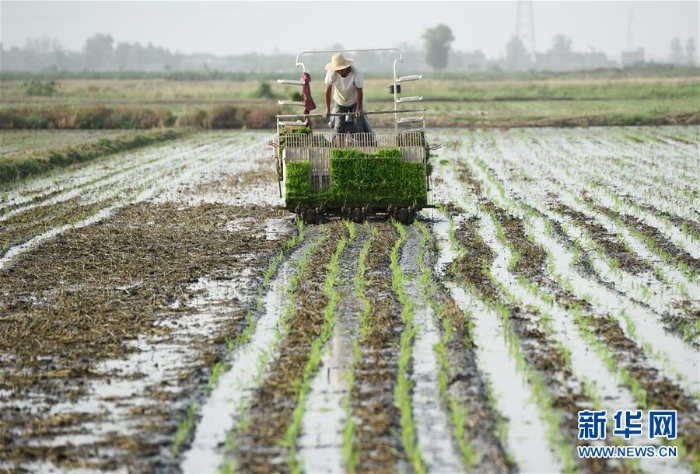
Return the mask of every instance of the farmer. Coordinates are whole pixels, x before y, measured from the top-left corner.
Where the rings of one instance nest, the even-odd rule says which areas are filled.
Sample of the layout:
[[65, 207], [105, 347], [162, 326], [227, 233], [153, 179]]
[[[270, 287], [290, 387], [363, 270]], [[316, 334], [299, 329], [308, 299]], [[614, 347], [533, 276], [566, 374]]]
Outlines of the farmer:
[[332, 113], [352, 113], [356, 119], [333, 116], [329, 125], [334, 128], [337, 133], [356, 132], [372, 133], [369, 123], [363, 112], [363, 93], [364, 79], [358, 68], [352, 64], [353, 59], [345, 58], [341, 53], [337, 53], [332, 56], [331, 61], [324, 67], [327, 71], [325, 79], [326, 88], [325, 97], [325, 109], [324, 118], [328, 118], [330, 114], [331, 93], [334, 87], [333, 99], [336, 103]]

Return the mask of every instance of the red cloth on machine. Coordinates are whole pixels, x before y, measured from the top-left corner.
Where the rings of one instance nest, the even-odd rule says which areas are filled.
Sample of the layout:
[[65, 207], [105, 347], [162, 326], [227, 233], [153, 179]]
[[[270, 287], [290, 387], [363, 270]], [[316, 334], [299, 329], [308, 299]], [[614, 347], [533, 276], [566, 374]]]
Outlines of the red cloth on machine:
[[[311, 95], [310, 84], [311, 78], [309, 73], [305, 72], [302, 75], [300, 80], [304, 82], [302, 89], [302, 97], [305, 107], [304, 114], [309, 114], [310, 111], [315, 109], [316, 107], [315, 103]], [[306, 125], [311, 128], [311, 120], [308, 116], [306, 119]]]

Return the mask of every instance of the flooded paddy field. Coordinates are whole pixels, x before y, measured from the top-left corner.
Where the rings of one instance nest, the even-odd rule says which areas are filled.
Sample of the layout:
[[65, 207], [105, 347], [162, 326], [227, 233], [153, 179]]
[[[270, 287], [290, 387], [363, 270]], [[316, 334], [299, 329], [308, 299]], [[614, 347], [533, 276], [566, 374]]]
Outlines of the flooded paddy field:
[[[433, 158], [432, 209], [424, 209], [411, 227], [383, 219], [359, 223], [340, 220], [305, 227], [283, 208], [266, 132], [199, 133], [165, 144], [100, 159], [81, 167], [4, 188], [0, 201], [0, 472], [593, 472], [700, 472], [700, 129], [696, 127], [623, 127], [615, 128], [444, 130], [429, 133], [442, 147]], [[581, 446], [648, 448], [677, 455], [581, 457]], [[649, 412], [674, 410], [675, 435], [650, 436]], [[642, 434], [624, 437], [613, 431], [624, 428], [617, 411], [643, 413]], [[602, 413], [607, 425], [595, 438], [584, 436], [580, 412]]]

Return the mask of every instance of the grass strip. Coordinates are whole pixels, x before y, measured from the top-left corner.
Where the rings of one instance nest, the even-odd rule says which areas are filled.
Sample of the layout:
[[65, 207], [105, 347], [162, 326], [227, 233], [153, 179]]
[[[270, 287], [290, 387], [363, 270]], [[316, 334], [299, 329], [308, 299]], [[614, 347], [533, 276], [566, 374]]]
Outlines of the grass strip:
[[96, 142], [77, 145], [58, 150], [52, 150], [39, 152], [34, 156], [19, 161], [7, 158], [0, 158], [0, 184], [16, 181], [44, 174], [59, 168], [67, 167], [71, 165], [90, 161], [100, 157], [124, 151], [136, 149], [171, 140], [179, 139], [184, 136], [186, 132], [182, 130], [166, 130], [109, 139], [101, 139]]

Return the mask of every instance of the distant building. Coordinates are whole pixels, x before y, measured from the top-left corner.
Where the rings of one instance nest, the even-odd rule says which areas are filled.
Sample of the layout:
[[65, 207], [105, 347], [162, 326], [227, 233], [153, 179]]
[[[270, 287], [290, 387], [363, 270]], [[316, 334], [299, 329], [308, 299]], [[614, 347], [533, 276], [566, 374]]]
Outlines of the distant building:
[[608, 59], [603, 52], [589, 51], [584, 53], [574, 52], [558, 52], [548, 51], [548, 52], [536, 54], [536, 69], [560, 72], [565, 71], [615, 67], [616, 65], [614, 61]]
[[633, 66], [645, 62], [645, 52], [643, 48], [638, 48], [635, 50], [623, 51], [621, 57], [621, 64], [623, 68]]

